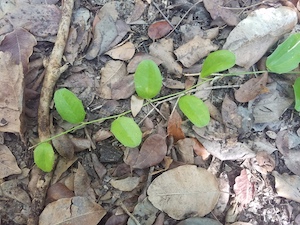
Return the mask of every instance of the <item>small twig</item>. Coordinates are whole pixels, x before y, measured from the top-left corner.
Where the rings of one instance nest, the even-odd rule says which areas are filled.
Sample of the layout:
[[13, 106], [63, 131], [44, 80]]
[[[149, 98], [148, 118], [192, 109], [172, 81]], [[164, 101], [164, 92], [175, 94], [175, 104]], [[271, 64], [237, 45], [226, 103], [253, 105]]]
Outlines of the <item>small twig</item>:
[[124, 205], [121, 201], [120, 206], [130, 218], [134, 221], [136, 225], [142, 225], [140, 223], [133, 214], [129, 212], [125, 205]]
[[152, 2], [153, 4], [161, 14], [164, 18], [169, 24], [172, 28], [174, 31], [176, 29], [171, 23], [168, 19], [160, 9], [157, 4], [153, 1]]
[[208, 87], [204, 88], [204, 90], [208, 90], [221, 89], [236, 88], [240, 87], [240, 85], [225, 85], [221, 86], [216, 86]]

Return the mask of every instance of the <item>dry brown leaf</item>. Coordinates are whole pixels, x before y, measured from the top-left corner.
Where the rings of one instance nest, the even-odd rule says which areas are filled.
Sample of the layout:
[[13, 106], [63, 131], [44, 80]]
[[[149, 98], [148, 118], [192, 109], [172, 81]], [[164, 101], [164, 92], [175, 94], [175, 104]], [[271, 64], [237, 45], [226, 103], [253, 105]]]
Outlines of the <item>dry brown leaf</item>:
[[221, 193], [217, 204], [214, 209], [213, 212], [214, 215], [219, 216], [223, 215], [228, 205], [228, 200], [229, 202], [231, 188], [229, 183], [229, 179], [227, 173], [228, 172], [223, 171], [220, 175], [218, 180], [219, 182], [219, 188]]
[[31, 200], [27, 192], [20, 187], [19, 188], [17, 180], [10, 180], [2, 183], [1, 182], [0, 188], [1, 192], [1, 196], [9, 197], [9, 198], [17, 200], [17, 201], [29, 206], [31, 204]]
[[146, 139], [142, 145], [142, 146], [136, 160], [133, 166], [133, 168], [143, 169], [146, 168], [156, 165], [161, 162], [164, 158], [167, 152], [167, 147], [165, 138], [158, 134], [154, 134], [152, 135], [151, 135]]
[[163, 21], [158, 21], [151, 24], [148, 29], [148, 36], [154, 41], [161, 38], [165, 36], [173, 29], [171, 25], [165, 20], [161, 20]]
[[126, 23], [128, 23], [129, 24], [134, 22], [138, 20], [142, 15], [147, 6], [148, 5], [141, 0], [135, 0], [135, 5], [133, 10], [129, 17], [127, 19]]
[[299, 188], [300, 184], [300, 177], [297, 175], [289, 175], [286, 173], [282, 174], [282, 175], [277, 172], [278, 171], [273, 171], [272, 174], [275, 178], [275, 186], [278, 196], [286, 198], [293, 201], [300, 202], [300, 192]]
[[0, 51], [6, 52], [10, 52], [13, 60], [15, 64], [22, 64], [24, 74], [26, 74], [28, 70], [29, 57], [31, 56], [33, 51], [33, 47], [37, 44], [37, 42], [34, 36], [23, 28], [17, 28], [12, 32], [6, 35], [0, 45]]
[[145, 100], [135, 95], [132, 95], [131, 98], [131, 104], [130, 102], [131, 111], [134, 118], [138, 113], [139, 113], [143, 106], [144, 101]]
[[171, 217], [177, 220], [181, 220], [190, 215], [202, 217], [212, 211], [218, 200], [220, 193], [218, 186], [218, 183], [214, 175], [213, 175], [203, 168], [198, 168], [194, 165], [184, 165], [165, 172], [153, 180], [149, 187], [147, 192], [150, 202], [157, 208], [166, 213]]
[[185, 84], [180, 81], [168, 78], [167, 78], [163, 80], [163, 85], [168, 88], [171, 89], [185, 89]]
[[178, 140], [176, 145], [177, 147], [178, 154], [180, 161], [181, 161], [187, 164], [194, 164], [194, 150], [193, 152], [194, 140], [191, 138], [183, 138], [185, 139]]
[[98, 224], [103, 217], [107, 211], [98, 204], [91, 201], [85, 197], [77, 196], [70, 198], [64, 198], [51, 203], [47, 205], [41, 214], [39, 218], [39, 224], [42, 225], [65, 224], [79, 225], [86, 224]]
[[112, 58], [118, 60], [122, 60], [124, 61], [129, 60], [134, 56], [135, 50], [135, 46], [130, 42], [128, 42], [111, 50], [105, 53], [105, 54], [110, 56]]
[[235, 178], [235, 183], [233, 187], [233, 189], [235, 193], [235, 201], [240, 204], [242, 208], [243, 208], [249, 204], [253, 199], [254, 195], [254, 184], [250, 181], [248, 177], [248, 173], [246, 169], [243, 169], [238, 177]]
[[23, 131], [22, 127], [23, 125], [23, 118], [22, 114], [23, 110], [23, 80], [24, 76], [22, 66], [21, 64], [16, 65], [13, 61], [9, 52], [0, 52], [0, 69], [1, 67], [0, 76], [0, 82], [2, 86], [0, 90], [0, 120], [2, 124], [0, 127], [0, 132], [8, 132], [19, 133], [22, 137]]
[[214, 51], [218, 49], [218, 46], [214, 44], [211, 40], [207, 39], [203, 39], [203, 38], [199, 36], [195, 36], [192, 40], [183, 45], [182, 45], [174, 51], [174, 53], [179, 61], [186, 67], [190, 67], [200, 60], [201, 59], [208, 55], [211, 51]]
[[127, 178], [116, 180], [117, 179], [112, 179], [110, 180], [110, 184], [115, 188], [121, 191], [131, 191], [135, 189], [138, 186], [140, 179], [139, 177], [127, 177]]
[[75, 157], [71, 160], [67, 160], [61, 157], [60, 157], [57, 164], [54, 172], [53, 177], [51, 181], [51, 184], [53, 184], [57, 183], [59, 179], [60, 179], [62, 174], [75, 162], [76, 162], [77, 158]]
[[193, 148], [196, 155], [201, 156], [201, 157], [203, 160], [207, 160], [209, 158], [210, 154], [200, 142], [195, 138], [193, 138], [194, 142]]
[[183, 132], [181, 127], [182, 121], [182, 120], [179, 114], [176, 109], [175, 109], [169, 118], [168, 122], [167, 131], [168, 135], [173, 137], [174, 143], [178, 142], [177, 141], [185, 138], [185, 136]]
[[105, 140], [113, 135], [112, 134], [110, 131], [106, 131], [106, 130], [101, 129], [99, 130], [94, 134], [92, 138], [95, 142], [99, 142]]
[[267, 82], [268, 78], [268, 73], [264, 73], [263, 75], [259, 77], [253, 78], [241, 85], [239, 89], [235, 91], [235, 99], [239, 102], [243, 103], [248, 102], [251, 100], [255, 99], [259, 94], [265, 93], [269, 90], [266, 87]]
[[[57, 6], [48, 4], [30, 5], [32, 4], [23, 3], [18, 7], [16, 7], [13, 11], [8, 13], [5, 18], [9, 20], [9, 22], [13, 25], [14, 29], [23, 28], [27, 30], [35, 36], [46, 37], [50, 35], [54, 35], [57, 33], [58, 27], [61, 17], [61, 11]], [[0, 33], [3, 34], [1, 30]]]
[[268, 172], [272, 172], [274, 170], [275, 166], [275, 159], [269, 154], [265, 151], [260, 151], [256, 153], [256, 158], [259, 168], [260, 166], [261, 171], [258, 172], [261, 172], [263, 174], [267, 174]]
[[189, 218], [185, 220], [180, 221], [177, 225], [223, 225], [217, 220], [216, 220], [209, 218], [192, 217]]
[[127, 69], [128, 73], [134, 73], [138, 65], [141, 61], [146, 60], [148, 59], [153, 61], [158, 65], [160, 65], [162, 62], [163, 61], [156, 57], [154, 57], [146, 53], [140, 52], [138, 53], [136, 53], [134, 57], [131, 59], [127, 66]]
[[182, 73], [182, 68], [178, 62], [174, 59], [173, 52], [173, 40], [171, 39], [162, 39], [157, 42], [152, 43], [149, 47], [150, 53], [152, 56], [157, 58], [161, 60], [162, 61], [162, 65], [168, 70], [168, 72], [176, 75], [179, 77], [181, 77]]
[[124, 214], [119, 214], [121, 215], [113, 215], [110, 217], [108, 219], [105, 224], [106, 225], [125, 225], [128, 219], [128, 215]]
[[237, 15], [235, 14], [229, 9], [223, 7], [224, 1], [220, 0], [203, 0], [205, 8], [210, 14], [212, 18], [212, 19], [217, 20], [215, 19], [221, 18], [230, 26], [235, 26], [238, 24], [239, 20]]
[[95, 193], [93, 189], [91, 187], [91, 182], [89, 177], [83, 166], [78, 161], [78, 168], [75, 174], [74, 181], [74, 192], [76, 196], [81, 196], [89, 198], [91, 201], [95, 201], [96, 199]]
[[70, 198], [74, 196], [74, 192], [72, 191], [63, 184], [61, 183], [56, 183], [52, 185], [51, 185], [47, 191], [46, 202], [46, 204], [50, 203], [57, 200], [64, 198]]
[[21, 170], [18, 166], [16, 160], [14, 156], [11, 152], [8, 147], [4, 145], [0, 145], [0, 179], [1, 179], [14, 174], [21, 174], [22, 171]]
[[101, 75], [100, 86], [98, 90], [100, 94], [100, 97], [107, 99], [117, 99], [115, 100], [128, 98], [134, 93], [134, 89], [133, 76], [131, 75], [127, 75], [126, 67], [125, 63], [121, 61], [111, 60], [104, 65], [106, 66], [101, 69]]
[[[59, 154], [60, 155], [68, 160], [72, 159], [74, 156], [74, 146], [67, 133], [52, 140], [52, 143], [54, 147]], [[55, 132], [52, 134], [53, 136], [61, 133], [65, 131], [61, 128], [57, 128]]]
[[270, 8], [261, 8], [256, 10], [249, 14], [247, 18], [242, 21], [232, 30], [227, 39], [223, 47], [225, 49], [232, 51], [236, 56], [236, 64], [242, 67], [249, 68], [261, 58], [271, 46], [275, 43], [286, 33], [287, 33], [293, 29], [297, 23], [297, 15], [295, 11], [291, 8], [282, 6], [277, 8], [272, 7]]
[[291, 171], [295, 174], [300, 176], [300, 153], [299, 149], [294, 149], [296, 150], [289, 150], [288, 154], [285, 156], [284, 157], [285, 164], [288, 168]]

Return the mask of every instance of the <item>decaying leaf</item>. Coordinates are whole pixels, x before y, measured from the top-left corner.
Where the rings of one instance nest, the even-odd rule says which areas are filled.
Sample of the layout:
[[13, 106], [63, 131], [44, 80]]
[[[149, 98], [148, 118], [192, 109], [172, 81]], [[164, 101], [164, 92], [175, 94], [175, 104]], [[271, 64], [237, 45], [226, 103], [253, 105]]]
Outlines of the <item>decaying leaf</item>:
[[153, 181], [150, 185], [147, 192], [151, 203], [157, 208], [166, 213], [171, 217], [177, 220], [183, 219], [187, 216], [190, 215], [202, 217], [212, 211], [218, 200], [220, 193], [218, 186], [218, 183], [214, 175], [213, 175], [203, 168], [198, 168], [194, 165], [184, 165], [163, 173], [155, 179]]
[[199, 36], [195, 36], [192, 40], [176, 49], [174, 53], [179, 61], [186, 67], [189, 67], [193, 65], [201, 59], [208, 55], [211, 51], [214, 51], [218, 49], [218, 46], [212, 43], [212, 41], [208, 39], [203, 39], [203, 38]]
[[[72, 142], [67, 134], [66, 134], [58, 137], [53, 140], [52, 141], [53, 146], [57, 151], [60, 155], [68, 160], [72, 159], [74, 156], [74, 146]], [[63, 132], [64, 130], [61, 128], [57, 128], [55, 134], [54, 132], [53, 136]]]
[[12, 199], [14, 199], [26, 205], [30, 205], [31, 204], [31, 200], [27, 192], [20, 187], [19, 188], [17, 180], [10, 180], [2, 183], [1, 182], [0, 188], [2, 197], [3, 196], [8, 197]]
[[155, 22], [149, 26], [148, 31], [148, 35], [153, 41], [161, 38], [168, 34], [173, 28], [172, 27], [167, 21], [163, 20], [161, 21], [159, 21]]
[[126, 67], [125, 63], [121, 61], [111, 60], [104, 65], [106, 66], [101, 69], [101, 75], [100, 86], [98, 90], [100, 94], [100, 97], [107, 99], [117, 99], [115, 100], [129, 98], [134, 92], [134, 86], [133, 77], [132, 75], [128, 76], [127, 74]]
[[134, 22], [138, 20], [142, 15], [147, 6], [148, 5], [141, 0], [136, 0], [135, 3], [134, 9], [131, 14], [128, 18], [126, 22], [129, 24]]
[[112, 179], [110, 182], [111, 185], [115, 188], [121, 191], [131, 191], [137, 187], [139, 183], [140, 179], [139, 177], [127, 177], [127, 178], [116, 180], [117, 179]]
[[20, 168], [18, 166], [16, 160], [14, 156], [8, 148], [8, 147], [4, 145], [0, 145], [0, 177], [1, 179], [14, 174], [19, 174], [22, 172]]
[[260, 166], [260, 170], [259, 172], [263, 173], [261, 174], [266, 174], [273, 171], [275, 167], [275, 159], [269, 154], [265, 151], [260, 151], [256, 153], [256, 158], [259, 168]]
[[166, 78], [165, 80], [164, 78], [163, 85], [166, 87], [172, 89], [185, 89], [185, 84], [180, 81], [168, 78]]
[[133, 117], [134, 117], [139, 113], [143, 106], [144, 101], [145, 100], [135, 95], [132, 95], [131, 97], [131, 101], [130, 105]]
[[183, 138], [185, 139], [178, 140], [176, 146], [177, 146], [177, 150], [180, 161], [181, 161], [187, 164], [194, 164], [194, 150], [193, 152], [194, 140], [191, 138]]
[[72, 191], [68, 188], [62, 183], [56, 183], [52, 185], [51, 185], [47, 191], [46, 202], [47, 203], [49, 203], [55, 201], [59, 199], [66, 198], [70, 198], [74, 196], [74, 192]]
[[236, 64], [242, 67], [249, 68], [261, 58], [271, 46], [275, 43], [286, 33], [292, 30], [297, 23], [297, 14], [293, 9], [288, 7], [283, 6], [276, 8], [272, 7], [268, 8], [261, 8], [254, 11], [245, 19], [238, 24], [231, 32], [228, 37], [223, 47], [225, 49], [232, 51], [236, 56]]
[[217, 204], [214, 209], [213, 212], [214, 215], [219, 216], [223, 214], [226, 209], [226, 208], [228, 205], [228, 200], [229, 202], [231, 188], [229, 183], [229, 179], [227, 173], [228, 172], [223, 171], [220, 175], [218, 180], [219, 182], [219, 188], [221, 193]]
[[105, 53], [107, 55], [108, 55], [114, 59], [126, 61], [126, 60], [130, 60], [134, 55], [135, 51], [135, 46], [130, 42], [125, 43], [125, 44], [115, 48]]
[[234, 186], [233, 187], [235, 194], [235, 201], [238, 203], [240, 203], [242, 208], [248, 205], [252, 200], [254, 196], [254, 184], [249, 180], [247, 170], [245, 169], [243, 169], [238, 177], [236, 177]]
[[289, 170], [293, 172], [295, 174], [299, 176], [300, 176], [300, 153], [299, 149], [295, 149], [293, 150], [289, 150], [288, 154], [284, 156], [285, 165], [287, 166]]
[[175, 109], [169, 118], [168, 123], [167, 131], [169, 136], [172, 136], [174, 140], [174, 142], [175, 144], [178, 140], [186, 138], [183, 132], [181, 127], [182, 121], [182, 120], [179, 114], [176, 109]]
[[65, 224], [81, 225], [84, 224], [97, 224], [103, 217], [106, 213], [105, 209], [98, 204], [91, 201], [85, 197], [78, 196], [70, 198], [64, 198], [51, 203], [47, 205], [41, 214], [39, 218], [39, 225]]
[[171, 39], [162, 39], [157, 42], [152, 43], [149, 47], [150, 53], [153, 56], [161, 60], [162, 61], [162, 65], [169, 71], [167, 72], [174, 74], [178, 76], [181, 76], [182, 72], [182, 68], [178, 62], [174, 59], [173, 52], [173, 40]]
[[163, 160], [167, 152], [167, 147], [165, 138], [158, 134], [154, 134], [150, 136], [143, 143], [136, 161], [135, 162], [133, 166], [133, 168], [143, 169], [146, 168], [150, 167], [159, 163]]
[[264, 73], [262, 76], [255, 78], [253, 78], [241, 85], [239, 89], [235, 91], [235, 99], [239, 102], [244, 103], [254, 99], [255, 98], [260, 94], [268, 92], [268, 90], [266, 87], [267, 82], [268, 78], [268, 73]]
[[300, 181], [300, 177], [297, 175], [289, 175], [285, 173], [284, 174], [280, 174], [276, 171], [273, 171], [272, 174], [275, 178], [275, 186], [277, 193], [280, 197], [282, 197], [298, 202], [300, 202], [300, 193], [299, 189]]

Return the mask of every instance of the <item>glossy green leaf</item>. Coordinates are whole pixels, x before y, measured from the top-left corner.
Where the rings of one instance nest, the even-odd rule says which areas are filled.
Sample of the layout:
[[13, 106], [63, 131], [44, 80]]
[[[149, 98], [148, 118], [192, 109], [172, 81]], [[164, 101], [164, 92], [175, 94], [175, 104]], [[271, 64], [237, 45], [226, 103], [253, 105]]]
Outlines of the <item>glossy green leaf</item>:
[[160, 92], [162, 85], [162, 78], [161, 73], [158, 67], [154, 61], [150, 60], [144, 60], [139, 63], [139, 64], [135, 72], [134, 79], [135, 88], [137, 93], [139, 97], [146, 99], [150, 99], [154, 97]]
[[210, 116], [208, 108], [204, 103], [203, 101], [198, 98], [194, 96], [188, 95], [181, 97], [178, 104], [180, 109], [184, 114], [195, 126], [200, 127], [206, 126], [209, 122], [210, 120]]
[[269, 71], [280, 74], [289, 72], [298, 67], [298, 65], [300, 61], [300, 33], [295, 33], [288, 37], [283, 43], [279, 45], [271, 55], [267, 58], [266, 65]]
[[219, 50], [209, 54], [205, 60], [203, 64], [201, 73], [201, 77], [204, 78], [208, 76], [213, 73], [220, 72], [228, 69], [234, 66], [235, 64], [236, 59], [235, 54], [228, 50]]
[[42, 143], [36, 147], [34, 151], [34, 161], [37, 166], [42, 170], [45, 172], [50, 172], [53, 168], [54, 163], [55, 159], [54, 151], [51, 144], [47, 143]]
[[76, 124], [84, 121], [85, 115], [86, 114], [82, 103], [80, 99], [78, 99], [76, 95], [67, 89], [66, 88], [62, 88], [62, 89], [57, 90], [54, 95], [54, 100], [55, 106], [57, 111], [63, 119], [70, 123]]
[[133, 148], [139, 146], [142, 140], [142, 133], [139, 127], [132, 118], [122, 116], [115, 120], [111, 125], [111, 132], [113, 133], [117, 140], [121, 142], [124, 146]]
[[300, 77], [298, 77], [295, 82], [293, 86], [295, 98], [295, 110], [299, 112], [300, 110]]

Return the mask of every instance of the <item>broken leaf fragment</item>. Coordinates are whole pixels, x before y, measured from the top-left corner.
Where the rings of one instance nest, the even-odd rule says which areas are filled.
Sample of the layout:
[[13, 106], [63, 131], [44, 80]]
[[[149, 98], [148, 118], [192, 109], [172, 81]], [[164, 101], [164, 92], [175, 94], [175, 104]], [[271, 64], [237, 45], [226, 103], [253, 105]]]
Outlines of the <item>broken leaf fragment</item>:
[[134, 77], [135, 88], [137, 93], [139, 97], [146, 99], [150, 99], [154, 97], [160, 92], [162, 85], [162, 77], [159, 68], [154, 61], [150, 60], [142, 60], [144, 61], [140, 62], [136, 70]]
[[210, 116], [208, 108], [203, 101], [198, 98], [194, 96], [188, 95], [181, 97], [178, 103], [180, 109], [184, 114], [195, 126], [200, 127], [206, 126], [209, 122], [210, 120]]
[[300, 110], [300, 77], [298, 77], [294, 83], [293, 87], [294, 91], [295, 99], [295, 110], [299, 112]]
[[111, 132], [113, 133], [117, 140], [121, 142], [124, 146], [133, 148], [138, 146], [141, 142], [142, 138], [142, 133], [139, 127], [132, 118], [122, 116], [115, 120], [111, 125]]
[[208, 76], [213, 73], [220, 72], [228, 69], [234, 66], [235, 64], [236, 57], [235, 56], [231, 51], [227, 50], [218, 50], [208, 55], [203, 64], [203, 65], [201, 73], [201, 77], [204, 78]]
[[42, 143], [35, 148], [34, 153], [34, 161], [37, 166], [42, 170], [45, 172], [49, 172], [52, 170], [54, 163], [55, 158], [54, 151], [51, 144], [50, 144], [46, 142], [44, 143]]
[[62, 118], [63, 119], [70, 123], [76, 124], [77, 123], [83, 122], [85, 115], [86, 114], [82, 103], [80, 99], [78, 99], [76, 95], [67, 89], [66, 88], [62, 88], [62, 89], [57, 90], [54, 95], [54, 101], [56, 109]]

